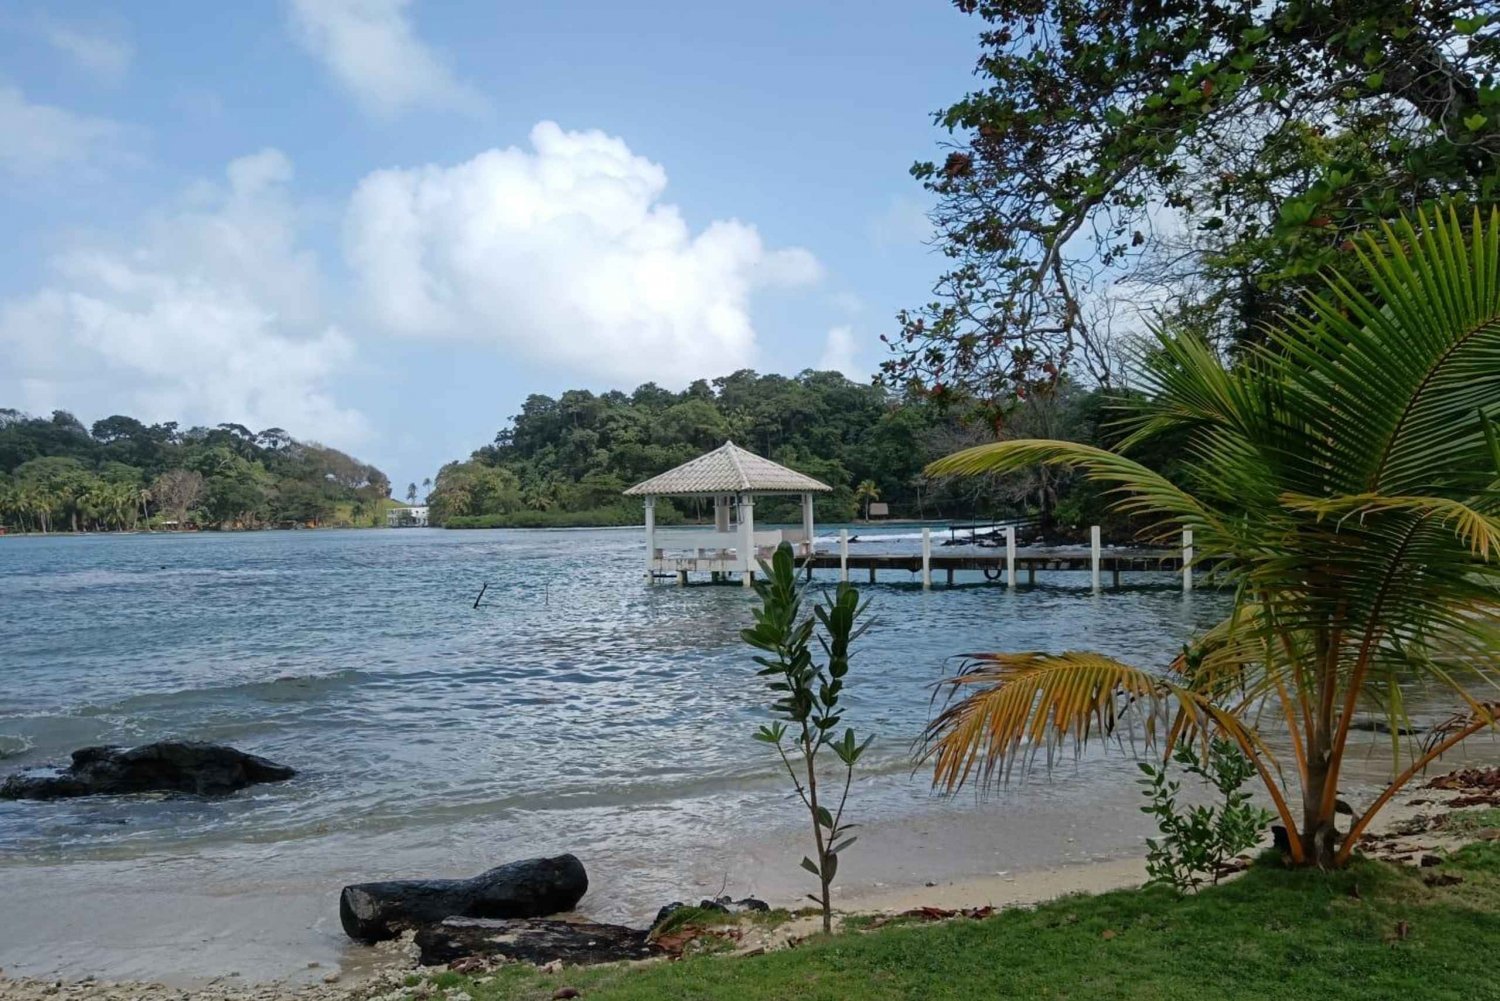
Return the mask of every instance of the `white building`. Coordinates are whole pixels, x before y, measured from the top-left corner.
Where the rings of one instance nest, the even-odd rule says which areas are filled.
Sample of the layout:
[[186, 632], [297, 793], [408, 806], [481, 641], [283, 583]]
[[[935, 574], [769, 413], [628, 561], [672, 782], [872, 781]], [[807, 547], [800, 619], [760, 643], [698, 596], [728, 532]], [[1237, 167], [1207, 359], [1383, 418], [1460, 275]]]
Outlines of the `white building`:
[[401, 505], [387, 509], [387, 521], [388, 527], [427, 527], [429, 523], [429, 506], [424, 505]]
[[[625, 495], [643, 497], [645, 507], [646, 575], [650, 581], [660, 574], [674, 574], [685, 584], [688, 572], [738, 573], [743, 584], [749, 587], [759, 560], [767, 558], [783, 541], [792, 544], [798, 556], [811, 556], [814, 537], [813, 494], [831, 491], [828, 485], [726, 442], [722, 447], [625, 490]], [[655, 502], [658, 497], [713, 498], [715, 519], [713, 530], [658, 530], [655, 525]], [[794, 495], [801, 496], [802, 530], [756, 531], [754, 524], [754, 498], [768, 495]]]

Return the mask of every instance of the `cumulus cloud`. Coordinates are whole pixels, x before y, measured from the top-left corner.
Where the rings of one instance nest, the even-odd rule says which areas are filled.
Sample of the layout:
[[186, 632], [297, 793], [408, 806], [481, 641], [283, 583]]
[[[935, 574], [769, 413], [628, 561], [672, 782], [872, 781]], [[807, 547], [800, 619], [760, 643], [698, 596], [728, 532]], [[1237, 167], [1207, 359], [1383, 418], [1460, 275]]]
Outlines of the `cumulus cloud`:
[[531, 149], [491, 149], [458, 166], [384, 170], [365, 177], [351, 199], [346, 225], [346, 253], [372, 320], [395, 334], [471, 338], [582, 374], [615, 380], [681, 382], [754, 364], [756, 343], [749, 305], [758, 288], [803, 286], [820, 278], [819, 262], [805, 249], [767, 249], [755, 227], [736, 220], [715, 221], [694, 233], [676, 206], [661, 201], [668, 177], [661, 166], [633, 153], [623, 140], [596, 131], [572, 132], [543, 121], [530, 132]]
[[122, 33], [97, 25], [76, 24], [44, 19], [41, 23], [42, 38], [85, 71], [108, 83], [118, 83], [127, 74], [134, 55], [134, 46]]
[[82, 115], [62, 108], [29, 101], [20, 89], [10, 85], [0, 84], [0, 167], [15, 175], [28, 177], [41, 176], [58, 168], [82, 165], [115, 156], [118, 152], [114, 145], [125, 136], [125, 130], [114, 121]]
[[79, 244], [50, 260], [51, 281], [35, 293], [0, 305], [0, 354], [9, 362], [0, 373], [0, 393], [38, 411], [61, 405], [90, 414], [125, 412], [150, 420], [233, 421], [255, 428], [282, 426], [301, 436], [353, 444], [366, 428], [360, 413], [340, 407], [326, 390], [326, 381], [352, 359], [352, 341], [325, 321], [319, 301], [320, 272], [315, 257], [299, 245], [296, 214], [285, 192], [293, 170], [283, 153], [269, 149], [231, 162], [224, 183], [196, 190], [188, 205], [143, 224], [138, 239], [125, 245]]
[[861, 371], [855, 360], [857, 346], [852, 328], [845, 326], [838, 326], [828, 330], [822, 355], [816, 367], [818, 371], [838, 371], [853, 380], [862, 380], [867, 373]]
[[436, 54], [417, 37], [407, 12], [411, 0], [290, 0], [290, 19], [293, 33], [302, 46], [324, 63], [338, 82], [350, 93], [368, 114], [388, 118], [418, 107], [441, 108], [472, 112], [484, 107], [478, 94], [458, 81]]

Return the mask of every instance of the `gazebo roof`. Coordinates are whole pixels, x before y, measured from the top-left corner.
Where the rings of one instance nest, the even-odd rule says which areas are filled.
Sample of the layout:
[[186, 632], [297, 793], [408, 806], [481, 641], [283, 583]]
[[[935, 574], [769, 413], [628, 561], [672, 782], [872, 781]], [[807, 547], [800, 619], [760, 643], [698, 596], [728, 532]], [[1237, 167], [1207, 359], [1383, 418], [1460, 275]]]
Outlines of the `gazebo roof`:
[[689, 496], [738, 493], [793, 493], [826, 492], [833, 489], [826, 484], [726, 442], [722, 447], [623, 491], [626, 496]]

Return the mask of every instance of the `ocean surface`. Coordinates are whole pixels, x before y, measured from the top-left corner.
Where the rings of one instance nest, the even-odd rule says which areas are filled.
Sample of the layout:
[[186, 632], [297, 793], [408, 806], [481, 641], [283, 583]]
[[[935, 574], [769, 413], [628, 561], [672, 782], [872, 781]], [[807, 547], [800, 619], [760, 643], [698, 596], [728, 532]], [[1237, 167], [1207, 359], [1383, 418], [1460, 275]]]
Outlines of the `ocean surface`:
[[[215, 878], [250, 880], [260, 865], [282, 877], [337, 885], [341, 879], [470, 869], [543, 852], [571, 850], [586, 858], [608, 892], [594, 910], [613, 917], [647, 913], [675, 886], [741, 881], [761, 887], [738, 844], [772, 844], [801, 830], [773, 756], [750, 736], [765, 717], [766, 694], [737, 632], [749, 622], [751, 595], [738, 587], [646, 585], [640, 530], [456, 531], [415, 530], [0, 538], [0, 772], [65, 761], [72, 748], [99, 743], [132, 744], [171, 737], [226, 742], [292, 765], [300, 777], [219, 800], [132, 798], [0, 804], [0, 884], [30, 866], [87, 873], [96, 862], [145, 881], [185, 860], [212, 858]], [[1095, 761], [996, 800], [934, 798], [925, 772], [912, 770], [911, 748], [931, 710], [931, 685], [967, 650], [1097, 649], [1148, 665], [1164, 665], [1189, 635], [1225, 613], [1226, 599], [1208, 591], [1182, 595], [1172, 574], [1127, 576], [1128, 589], [1091, 594], [1084, 574], [1043, 574], [1037, 587], [1010, 592], [975, 575], [924, 593], [909, 574], [895, 573], [866, 591], [874, 625], [855, 647], [847, 722], [878, 736], [849, 810], [865, 823], [937, 825], [949, 814], [986, 809], [999, 825], [1007, 810], [1109, 801], [1134, 816], [1134, 765], [1127, 760]], [[861, 546], [916, 547], [912, 529], [864, 527]]]

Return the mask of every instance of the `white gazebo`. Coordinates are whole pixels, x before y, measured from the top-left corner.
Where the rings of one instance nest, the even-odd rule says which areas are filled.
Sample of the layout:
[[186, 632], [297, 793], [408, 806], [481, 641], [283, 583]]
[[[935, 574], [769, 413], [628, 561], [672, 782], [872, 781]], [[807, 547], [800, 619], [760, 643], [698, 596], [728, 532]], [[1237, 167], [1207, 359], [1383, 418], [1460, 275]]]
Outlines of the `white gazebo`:
[[[766, 557], [783, 542], [791, 543], [799, 556], [812, 555], [814, 535], [813, 494], [832, 490], [828, 485], [726, 442], [722, 447], [627, 489], [624, 495], [644, 498], [648, 582], [660, 574], [675, 574], [680, 584], [686, 582], [688, 572], [739, 573], [743, 585], [750, 586], [759, 559]], [[711, 531], [656, 530], [655, 502], [658, 497], [713, 498], [715, 523]], [[770, 495], [801, 495], [802, 530], [755, 531], [754, 497]]]

